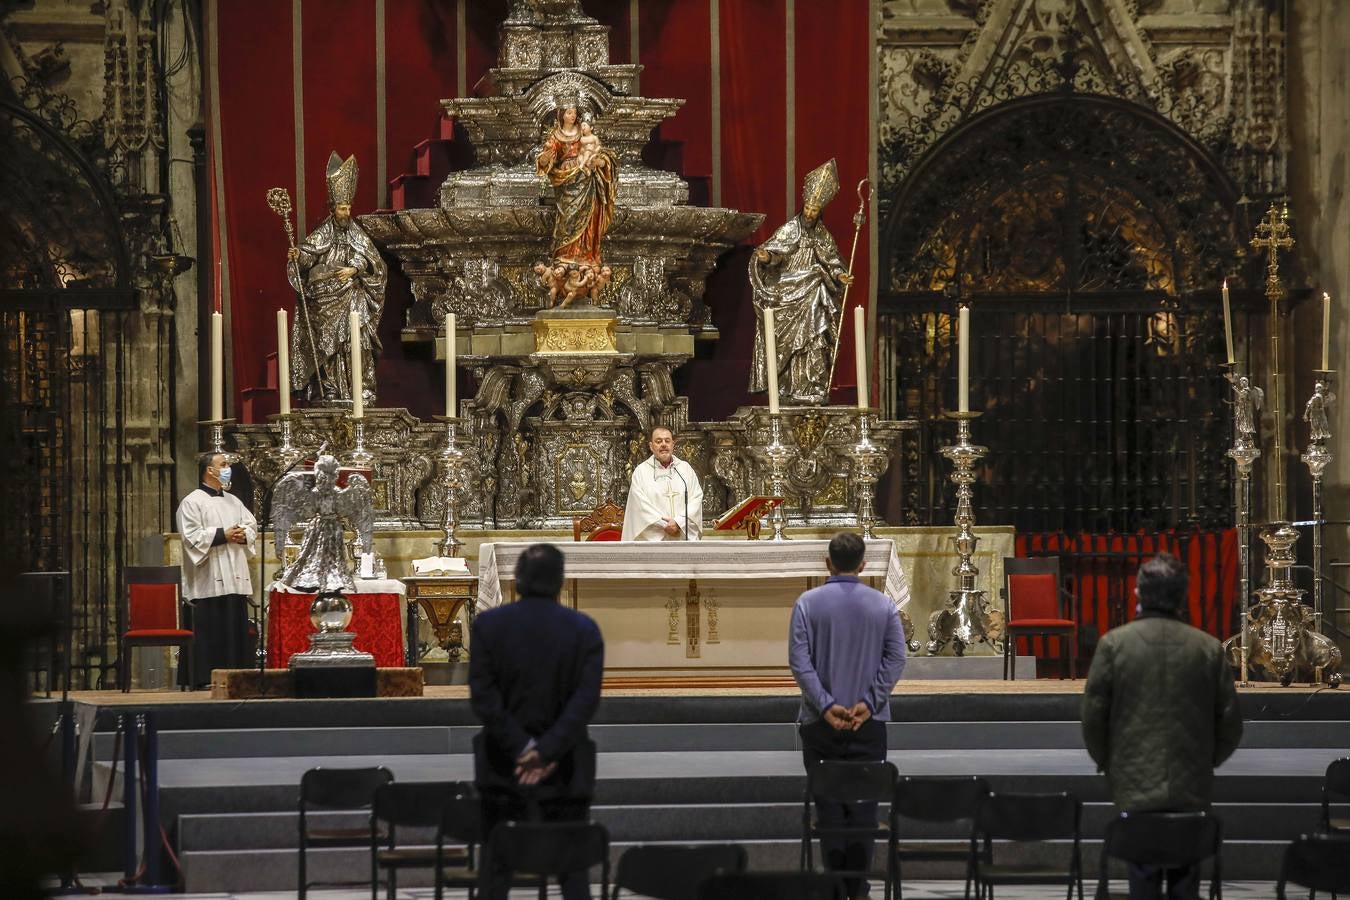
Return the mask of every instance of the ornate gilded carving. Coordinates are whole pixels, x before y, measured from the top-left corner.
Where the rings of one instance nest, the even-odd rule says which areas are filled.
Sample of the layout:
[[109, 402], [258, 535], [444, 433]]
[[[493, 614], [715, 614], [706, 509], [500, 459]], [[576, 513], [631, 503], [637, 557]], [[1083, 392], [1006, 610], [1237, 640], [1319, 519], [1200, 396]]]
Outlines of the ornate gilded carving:
[[534, 320], [533, 325], [536, 353], [592, 353], [617, 352], [615, 332], [615, 318], [547, 318], [541, 317]]

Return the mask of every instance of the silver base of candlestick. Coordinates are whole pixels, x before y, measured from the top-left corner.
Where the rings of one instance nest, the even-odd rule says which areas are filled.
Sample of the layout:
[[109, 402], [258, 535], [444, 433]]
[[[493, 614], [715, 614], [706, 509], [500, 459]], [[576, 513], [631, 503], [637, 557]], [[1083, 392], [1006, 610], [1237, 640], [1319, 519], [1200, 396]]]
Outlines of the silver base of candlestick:
[[876, 520], [874, 509], [874, 496], [877, 479], [890, 460], [886, 450], [873, 442], [870, 435], [871, 410], [860, 410], [858, 417], [858, 441], [848, 449], [852, 466], [858, 512], [858, 521], [865, 539], [875, 538], [874, 527]]
[[370, 469], [375, 457], [365, 448], [365, 421], [363, 416], [362, 418], [352, 418], [354, 433], [353, 441], [354, 445], [352, 450], [348, 457], [349, 463], [352, 467]]
[[769, 443], [759, 450], [759, 455], [769, 464], [769, 495], [783, 498], [784, 502], [775, 506], [768, 515], [772, 533], [770, 540], [775, 541], [790, 540], [785, 534], [786, 515], [784, 509], [787, 501], [786, 490], [786, 470], [793, 453], [792, 449], [782, 442], [782, 430], [781, 413], [771, 413], [769, 417], [770, 431]]
[[[1256, 603], [1250, 608], [1247, 620], [1246, 660], [1248, 672], [1263, 680], [1277, 680], [1286, 687], [1301, 675], [1308, 679], [1326, 680], [1332, 687], [1340, 684], [1341, 651], [1329, 638], [1315, 631], [1313, 610], [1303, 602], [1304, 591], [1294, 586], [1291, 570], [1298, 560], [1294, 548], [1299, 538], [1299, 532], [1289, 522], [1273, 522], [1259, 535], [1267, 547], [1268, 585], [1256, 591]], [[1241, 635], [1235, 635], [1223, 643], [1231, 665], [1240, 663], [1243, 653]]]
[[291, 668], [326, 667], [375, 667], [375, 661], [372, 654], [353, 648], [354, 633], [346, 630], [351, 621], [352, 611], [351, 603], [342, 593], [318, 594], [311, 605], [310, 618], [317, 631], [310, 635], [310, 649], [292, 655], [288, 663]]
[[445, 492], [442, 522], [443, 538], [438, 544], [438, 554], [447, 557], [456, 557], [464, 543], [457, 538], [459, 518], [458, 506], [461, 490], [464, 486], [463, 465], [465, 453], [457, 447], [457, 428], [459, 419], [452, 417], [437, 417], [438, 421], [443, 421], [446, 426], [446, 444], [438, 456], [437, 467], [438, 483]]
[[274, 453], [281, 470], [284, 470], [300, 459], [305, 453], [293, 444], [294, 433], [293, 413], [277, 414], [271, 418], [278, 423], [280, 430], [280, 441]]
[[930, 616], [926, 649], [930, 655], [936, 655], [951, 641], [955, 655], [962, 656], [967, 647], [983, 641], [1001, 653], [1004, 636], [1004, 617], [1002, 611], [990, 609], [986, 592], [975, 587], [979, 571], [973, 561], [979, 538], [972, 532], [975, 521], [972, 502], [975, 464], [988, 452], [987, 448], [971, 443], [971, 422], [981, 414], [977, 412], [960, 412], [946, 414], [957, 421], [957, 442], [939, 450], [955, 466], [949, 479], [956, 485], [957, 506], [954, 520], [958, 530], [953, 539], [959, 562], [952, 571], [957, 579], [957, 587], [949, 593], [947, 604]]
[[204, 425], [208, 427], [207, 449], [213, 453], [223, 454], [227, 465], [231, 465], [240, 460], [239, 455], [226, 449], [224, 445], [224, 426], [237, 422], [232, 417], [218, 420], [203, 420], [198, 422], [199, 425]]

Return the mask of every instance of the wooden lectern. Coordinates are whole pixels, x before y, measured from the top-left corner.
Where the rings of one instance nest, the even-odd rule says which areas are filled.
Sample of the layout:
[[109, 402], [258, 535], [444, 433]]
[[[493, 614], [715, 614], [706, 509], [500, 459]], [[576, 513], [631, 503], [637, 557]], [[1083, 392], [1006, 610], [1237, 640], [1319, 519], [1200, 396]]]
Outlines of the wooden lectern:
[[783, 498], [756, 495], [747, 498], [725, 513], [714, 522], [714, 530], [725, 531], [744, 529], [747, 540], [759, 540], [762, 518], [773, 509], [783, 503]]

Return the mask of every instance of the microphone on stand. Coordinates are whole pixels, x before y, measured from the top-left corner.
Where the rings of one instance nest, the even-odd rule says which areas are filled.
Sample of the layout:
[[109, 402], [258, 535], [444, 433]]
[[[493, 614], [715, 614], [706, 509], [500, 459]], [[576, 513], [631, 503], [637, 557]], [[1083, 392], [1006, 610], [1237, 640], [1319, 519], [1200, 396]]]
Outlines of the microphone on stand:
[[689, 522], [688, 509], [688, 489], [687, 482], [679, 472], [677, 459], [672, 459], [671, 468], [674, 473], [679, 477], [684, 487], [684, 505], [685, 509], [683, 533], [685, 542], [689, 540], [689, 530], [688, 526]]

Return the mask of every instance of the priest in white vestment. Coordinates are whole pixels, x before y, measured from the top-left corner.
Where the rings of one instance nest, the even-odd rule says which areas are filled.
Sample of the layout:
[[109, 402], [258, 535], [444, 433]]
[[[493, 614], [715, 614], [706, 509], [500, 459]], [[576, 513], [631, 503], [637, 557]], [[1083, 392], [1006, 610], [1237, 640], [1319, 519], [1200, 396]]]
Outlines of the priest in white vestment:
[[701, 538], [703, 492], [698, 478], [690, 464], [674, 455], [675, 440], [671, 430], [663, 426], [655, 426], [651, 433], [649, 445], [652, 455], [635, 468], [632, 475], [623, 523], [622, 541], [697, 540]]
[[182, 545], [182, 590], [190, 612], [190, 622], [182, 626], [194, 630], [192, 686], [210, 685], [212, 668], [245, 668], [251, 666], [247, 606], [253, 592], [249, 562], [257, 556], [257, 521], [244, 503], [230, 493], [231, 469], [223, 454], [208, 452], [199, 457], [199, 487], [182, 500], [177, 511], [177, 523]]

